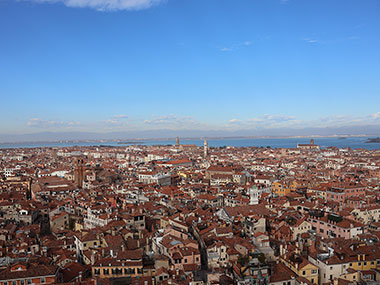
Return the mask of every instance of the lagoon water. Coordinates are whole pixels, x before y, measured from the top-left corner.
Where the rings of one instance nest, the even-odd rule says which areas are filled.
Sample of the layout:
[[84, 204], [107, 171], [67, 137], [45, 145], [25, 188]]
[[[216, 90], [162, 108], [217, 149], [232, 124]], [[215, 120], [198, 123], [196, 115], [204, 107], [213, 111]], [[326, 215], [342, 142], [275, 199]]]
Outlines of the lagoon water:
[[[298, 143], [309, 143], [311, 138], [224, 138], [222, 139], [209, 139], [208, 143], [210, 147], [232, 146], [237, 147], [247, 147], [254, 146], [258, 147], [285, 148], [296, 148]], [[331, 146], [342, 148], [350, 147], [353, 149], [362, 148], [371, 150], [376, 149], [380, 149], [380, 143], [366, 143], [368, 137], [350, 137], [344, 138], [330, 137], [322, 138], [323, 137], [314, 138], [315, 144], [318, 144], [322, 149]], [[45, 143], [26, 143], [4, 144], [0, 144], [0, 148], [4, 149], [7, 148], [27, 148], [50, 147], [59, 147], [86, 146], [109, 146], [120, 147], [130, 145], [129, 143], [123, 144], [116, 142], [47, 142]], [[175, 138], [172, 139], [164, 140], [148, 140], [134, 143], [132, 144], [151, 145], [175, 145]], [[179, 142], [182, 144], [195, 144], [198, 146], [203, 146], [203, 139], [183, 139]]]

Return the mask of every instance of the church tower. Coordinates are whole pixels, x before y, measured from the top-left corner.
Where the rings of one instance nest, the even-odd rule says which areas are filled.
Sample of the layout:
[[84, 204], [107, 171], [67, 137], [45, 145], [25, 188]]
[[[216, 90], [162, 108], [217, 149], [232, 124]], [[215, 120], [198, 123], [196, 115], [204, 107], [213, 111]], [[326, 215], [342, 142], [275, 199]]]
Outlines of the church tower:
[[27, 200], [31, 200], [32, 198], [32, 186], [33, 178], [29, 178], [27, 183], [27, 187], [26, 198]]
[[208, 142], [206, 137], [204, 140], [204, 150], [203, 148], [204, 153], [204, 157], [205, 159], [208, 155]]
[[83, 184], [83, 181], [85, 177], [85, 169], [84, 160], [82, 159], [78, 159], [74, 170], [74, 178], [75, 184], [76, 184], [78, 188], [82, 188]]
[[176, 142], [176, 147], [179, 147], [180, 143], [179, 141], [179, 137], [177, 135]]
[[250, 202], [249, 205], [257, 205], [259, 202], [259, 192], [257, 187], [255, 186], [253, 186], [253, 187], [249, 189]]

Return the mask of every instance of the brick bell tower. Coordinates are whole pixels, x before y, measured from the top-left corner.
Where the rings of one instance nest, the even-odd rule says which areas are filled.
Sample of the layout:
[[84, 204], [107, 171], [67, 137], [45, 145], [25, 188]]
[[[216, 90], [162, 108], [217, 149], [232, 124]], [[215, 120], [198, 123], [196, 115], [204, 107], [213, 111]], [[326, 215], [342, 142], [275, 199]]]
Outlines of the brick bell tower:
[[82, 159], [78, 159], [76, 162], [75, 168], [74, 171], [74, 181], [78, 188], [82, 188], [83, 184], [83, 182], [85, 174], [85, 169], [84, 160]]

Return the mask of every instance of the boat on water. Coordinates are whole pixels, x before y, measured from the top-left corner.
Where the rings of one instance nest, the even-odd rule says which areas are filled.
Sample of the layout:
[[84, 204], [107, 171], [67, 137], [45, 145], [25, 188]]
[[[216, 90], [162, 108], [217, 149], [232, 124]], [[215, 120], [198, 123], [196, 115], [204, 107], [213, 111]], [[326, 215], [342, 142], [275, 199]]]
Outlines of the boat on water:
[[366, 142], [367, 143], [380, 143], [380, 137], [376, 137], [378, 138], [368, 138]]

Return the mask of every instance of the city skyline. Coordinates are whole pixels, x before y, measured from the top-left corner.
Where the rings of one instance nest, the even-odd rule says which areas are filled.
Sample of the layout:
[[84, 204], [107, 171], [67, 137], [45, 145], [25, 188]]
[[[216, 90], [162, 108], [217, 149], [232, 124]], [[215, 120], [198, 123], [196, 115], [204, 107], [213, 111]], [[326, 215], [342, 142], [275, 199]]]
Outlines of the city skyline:
[[0, 285], [50, 284], [223, 285], [380, 285], [380, 0], [0, 0]]
[[0, 135], [38, 134], [42, 132], [111, 133], [161, 132], [163, 138], [181, 130], [190, 136], [209, 132], [218, 135], [282, 135], [285, 129], [290, 135], [380, 134], [380, 82], [376, 79], [380, 73], [379, 36], [380, 20], [377, 16], [380, 9], [379, 1], [299, 1], [295, 0], [245, 1], [224, 0], [220, 1], [152, 1], [146, 0], [100, 1], [11, 1], [0, 1], [0, 33], [3, 43], [0, 47], [0, 91], [3, 108], [0, 118]]

